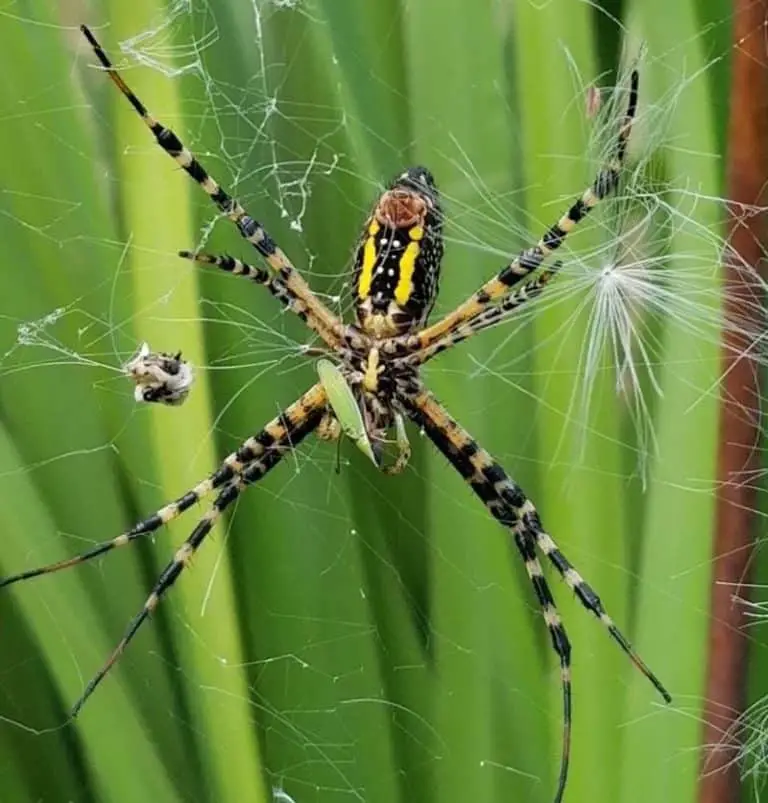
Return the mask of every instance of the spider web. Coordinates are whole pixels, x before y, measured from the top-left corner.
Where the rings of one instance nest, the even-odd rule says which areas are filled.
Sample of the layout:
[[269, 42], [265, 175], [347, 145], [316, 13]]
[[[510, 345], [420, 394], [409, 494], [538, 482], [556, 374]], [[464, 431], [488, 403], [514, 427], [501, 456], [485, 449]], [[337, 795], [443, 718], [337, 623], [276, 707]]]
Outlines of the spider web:
[[[506, 84], [475, 85], [464, 116], [445, 121], [431, 100], [448, 78], [410, 86], [384, 59], [400, 43], [398, 24], [386, 19], [372, 37], [317, 0], [232, 3], [228, 10], [196, 0], [178, 0], [157, 13], [94, 29], [131, 87], [267, 228], [330, 307], [348, 318], [352, 245], [371, 204], [392, 173], [411, 161], [429, 160], [446, 201], [448, 257], [435, 315], [448, 310], [553, 222], [610, 153], [627, 97], [594, 87], [625, 84], [632, 65], [654, 78], [642, 98], [623, 187], [566, 249], [559, 280], [515, 317], [428, 366], [427, 383], [532, 496], [552, 533], [633, 638], [652, 643], [656, 612], [683, 611], [659, 644], [671, 651], [681, 620], [703, 642], [709, 545], [677, 532], [664, 543], [649, 535], [676, 504], [688, 532], [710, 516], [713, 465], [669, 461], [675, 431], [711, 420], [719, 391], [722, 323], [718, 264], [731, 262], [755, 291], [755, 303], [726, 324], [760, 367], [764, 361], [762, 283], [724, 241], [720, 221], [726, 210], [712, 152], [697, 152], [681, 123], [708, 83], [723, 79], [725, 16], [695, 35], [715, 57], [691, 67], [685, 40], [668, 51], [631, 19], [620, 74], [591, 73], [564, 42], [552, 43], [549, 55], [568, 79], [550, 102], [563, 107], [557, 136], [526, 128], [523, 74], [505, 74]], [[17, 766], [46, 754], [84, 798], [116, 797], [123, 752], [135, 751], [158, 800], [259, 799], [259, 755], [268, 796], [282, 803], [424, 799], [434, 786], [447, 801], [467, 776], [475, 800], [550, 800], [561, 730], [558, 680], [528, 583], [481, 506], [413, 431], [414, 461], [403, 477], [384, 480], [346, 444], [339, 452], [312, 439], [301, 446], [263, 483], [247, 492], [83, 711], [77, 739], [63, 726], [67, 709], [110, 650], [203, 507], [143, 545], [4, 594], [3, 742], [13, 746], [0, 770], [11, 788]], [[0, 11], [7, 38], [30, 36], [46, 54], [59, 46], [58, 66], [9, 89], [0, 115], [14, 138], [0, 209], [8, 259], [0, 324], [0, 407], [4, 439], [0, 491], [9, 508], [3, 574], [76, 553], [177, 496], [314, 381], [306, 345], [318, 345], [258, 287], [184, 263], [174, 252], [192, 247], [253, 257], [159, 150], [78, 40], [79, 8], [52, 20], [11, 6]], [[702, 676], [657, 645], [648, 659], [661, 676], [670, 676], [677, 707], [665, 712], [591, 618], [561, 592], [557, 598], [575, 647], [574, 800], [600, 774], [594, 798], [636, 781], [632, 768], [604, 767], [603, 748], [618, 740], [674, 783], [697, 744]], [[144, 339], [157, 351], [184, 351], [199, 377], [189, 402], [179, 410], [137, 407], [122, 367]], [[620, 534], [583, 540], [578, 517], [619, 522]], [[661, 758], [651, 745], [659, 725], [673, 734]], [[536, 165], [527, 163], [525, 138], [542, 134]], [[27, 779], [39, 799], [65, 799], [49, 788]], [[409, 2], [402, 13], [419, 35], [419, 8]], [[492, 18], [505, 26], [510, 12], [498, 4]], [[425, 58], [410, 41], [414, 73]], [[760, 422], [760, 398], [743, 415]], [[761, 483], [754, 471], [733, 481]], [[746, 222], [761, 209], [737, 209]]]

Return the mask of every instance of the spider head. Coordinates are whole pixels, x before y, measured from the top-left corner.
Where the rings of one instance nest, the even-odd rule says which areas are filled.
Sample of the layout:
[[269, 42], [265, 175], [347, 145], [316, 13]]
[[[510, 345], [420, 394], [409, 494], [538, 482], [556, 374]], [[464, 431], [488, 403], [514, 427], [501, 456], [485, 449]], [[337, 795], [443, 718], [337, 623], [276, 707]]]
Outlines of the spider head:
[[431, 173], [424, 167], [412, 167], [395, 177], [379, 198], [372, 214], [366, 223], [356, 255], [354, 276], [356, 313], [359, 326], [375, 338], [393, 337], [422, 327], [431, 311], [437, 292], [440, 267], [443, 253], [442, 218], [439, 195]]

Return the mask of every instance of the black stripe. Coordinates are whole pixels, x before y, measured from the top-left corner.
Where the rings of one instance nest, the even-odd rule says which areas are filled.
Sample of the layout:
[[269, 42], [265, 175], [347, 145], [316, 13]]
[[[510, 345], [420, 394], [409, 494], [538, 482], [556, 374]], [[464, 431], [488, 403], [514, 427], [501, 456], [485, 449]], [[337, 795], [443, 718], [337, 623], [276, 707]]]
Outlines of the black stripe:
[[[220, 513], [239, 496], [240, 490], [237, 485], [233, 484], [224, 488], [215, 500], [213, 505]], [[196, 548], [203, 539], [201, 536], [196, 540], [194, 535], [188, 541]], [[212, 522], [207, 521], [209, 531], [212, 526]]]
[[128, 533], [129, 537], [146, 533], [159, 529], [163, 524], [162, 518], [156, 514], [153, 515], [134, 526]]
[[197, 493], [193, 491], [190, 491], [183, 495], [175, 504], [178, 513], [183, 512], [190, 508], [199, 501], [199, 497]]
[[157, 140], [159, 145], [168, 153], [172, 156], [177, 156], [185, 149], [177, 135], [171, 130], [159, 123], [155, 123], [150, 127]]
[[562, 664], [567, 667], [570, 663], [571, 649], [571, 645], [563, 625], [557, 624], [555, 625], [547, 625], [551, 636], [553, 647], [562, 660]]
[[494, 461], [489, 465], [482, 469], [482, 473], [489, 482], [495, 485], [498, 481], [505, 481], [509, 479], [506, 473], [499, 464]]
[[[211, 478], [213, 488], [217, 488], [226, 482], [228, 482], [234, 475], [234, 471], [229, 465], [222, 465], [214, 474]], [[236, 459], [243, 463], [239, 453], [243, 448], [242, 446], [236, 455]]]
[[227, 213], [232, 209], [232, 199], [226, 191], [219, 186], [217, 191], [210, 196], [212, 201], [224, 212]]
[[544, 235], [542, 239], [545, 246], [551, 251], [557, 250], [562, 244], [566, 236], [566, 232], [561, 229], [559, 225], [555, 224]]
[[577, 224], [589, 213], [590, 208], [580, 197], [570, 208], [567, 213], [568, 218], [574, 223]]
[[619, 175], [616, 169], [606, 168], [599, 173], [595, 180], [593, 187], [593, 191], [598, 200], [602, 200], [615, 189], [618, 183]]
[[[533, 272], [541, 265], [544, 255], [539, 246], [537, 245], [522, 252], [518, 260], [521, 268], [527, 273]], [[518, 280], [523, 276], [516, 274]], [[510, 284], [514, 284], [513, 280]]]
[[[265, 429], [258, 433], [253, 439], [265, 448], [265, 449], [270, 447], [275, 443], [275, 438]], [[242, 449], [237, 452], [239, 458], [244, 449]], [[249, 459], [243, 455], [244, 459]]]
[[290, 417], [286, 412], [281, 412], [277, 417], [276, 421], [280, 426], [284, 428], [285, 432], [286, 433], [279, 438], [280, 441], [284, 440], [287, 434], [291, 432], [292, 429], [294, 429], [295, 425]]
[[[248, 215], [243, 215], [237, 222], [237, 226], [243, 237], [249, 239], [258, 237], [262, 228], [260, 224]], [[257, 246], [261, 251], [260, 246]]]
[[504, 487], [500, 493], [500, 495], [504, 502], [516, 510], [520, 510], [527, 500], [526, 496], [522, 489], [515, 482], [510, 479], [508, 486]]
[[265, 256], [271, 256], [276, 253], [277, 247], [272, 238], [263, 230], [263, 237], [259, 245], [260, 252]]
[[530, 578], [536, 594], [542, 606], [554, 604], [554, 600], [548, 585], [543, 575], [530, 574]]
[[484, 480], [474, 481], [470, 480], [470, 484], [473, 490], [476, 494], [489, 508], [494, 517], [501, 520], [506, 516], [506, 512], [503, 508], [498, 510], [490, 508], [489, 503], [497, 499], [497, 495], [492, 487]]
[[190, 164], [184, 168], [189, 175], [198, 183], [202, 185], [206, 181], [208, 180], [209, 176], [207, 172], [197, 160], [193, 158]]
[[[176, 580], [184, 568], [184, 563], [175, 559], [167, 565], [161, 574], [153, 591], [157, 596], [161, 596]], [[199, 523], [188, 542], [195, 536], [199, 534], [201, 527]], [[202, 524], [207, 524], [206, 533], [210, 530], [211, 526], [206, 519]]]

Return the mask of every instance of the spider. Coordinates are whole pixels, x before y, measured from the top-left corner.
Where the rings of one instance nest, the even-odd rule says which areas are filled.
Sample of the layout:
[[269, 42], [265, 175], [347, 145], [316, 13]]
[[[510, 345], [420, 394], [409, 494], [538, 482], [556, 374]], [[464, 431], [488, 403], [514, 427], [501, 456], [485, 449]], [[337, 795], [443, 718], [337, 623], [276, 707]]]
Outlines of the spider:
[[[493, 458], [449, 413], [422, 382], [420, 368], [437, 354], [509, 317], [520, 305], [540, 294], [557, 271], [557, 263], [530, 279], [584, 217], [617, 187], [637, 104], [639, 75], [631, 72], [627, 107], [610, 157], [593, 182], [535, 245], [522, 251], [471, 296], [437, 322], [427, 325], [437, 294], [443, 249], [441, 200], [432, 175], [425, 167], [412, 167], [397, 175], [379, 198], [362, 231], [354, 262], [355, 323], [345, 324], [319, 300], [267, 232], [208, 173], [173, 132], [155, 119], [122, 79], [88, 27], [80, 27], [106, 73], [152, 133], [160, 147], [187, 172], [267, 263], [259, 268], [232, 257], [180, 251], [182, 257], [245, 277], [263, 286], [323, 341], [337, 362], [324, 364], [320, 381], [222, 461], [219, 468], [188, 491], [120, 535], [70, 559], [23, 572], [0, 581], [1, 586], [75, 566], [155, 532], [215, 491], [215, 500], [161, 574], [146, 601], [101, 669], [89, 682], [70, 713], [74, 719], [138, 631], [188, 565], [220, 517], [247, 486], [260, 480], [312, 432], [331, 440], [346, 431], [381, 469], [392, 474], [404, 469], [410, 452], [403, 424], [409, 418], [457, 470], [493, 516], [505, 528], [526, 569], [559, 662], [563, 712], [562, 748], [555, 803], [562, 801], [568, 776], [571, 735], [571, 646], [538, 557], [544, 555], [587, 610], [593, 613], [628, 657], [669, 703], [672, 697], [609, 617], [597, 594], [578, 573], [545, 530], [535, 506]], [[383, 442], [394, 427], [398, 454], [394, 462], [384, 466]]]

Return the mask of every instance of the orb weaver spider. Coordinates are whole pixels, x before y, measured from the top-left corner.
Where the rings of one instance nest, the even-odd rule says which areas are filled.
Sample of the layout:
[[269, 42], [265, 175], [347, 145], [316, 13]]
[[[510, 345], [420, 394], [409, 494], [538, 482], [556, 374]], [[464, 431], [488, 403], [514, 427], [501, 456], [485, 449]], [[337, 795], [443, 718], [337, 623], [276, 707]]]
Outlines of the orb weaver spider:
[[[627, 107], [612, 154], [593, 182], [535, 245], [522, 251], [471, 296], [437, 322], [426, 324], [437, 295], [443, 248], [441, 199], [430, 171], [414, 166], [397, 175], [379, 198], [362, 231], [354, 262], [355, 323], [345, 324], [313, 292], [269, 234], [209, 174], [173, 132], [155, 119], [122, 79], [87, 26], [80, 28], [107, 74], [152, 133], [159, 145], [203, 190], [268, 264], [262, 269], [233, 257], [181, 251], [182, 257], [244, 277], [263, 286], [323, 341], [337, 362], [322, 365], [321, 380], [224, 460], [218, 469], [187, 492], [120, 535], [70, 559], [20, 573], [0, 581], [0, 587], [83, 563], [152, 533], [216, 490], [212, 505], [166, 567], [143, 606], [104, 665], [90, 681], [71, 711], [74, 718], [209, 535], [216, 521], [247, 486], [260, 480], [311, 433], [333, 440], [345, 430], [374, 463], [385, 472], [396, 473], [405, 468], [410, 452], [403, 422], [408, 418], [429, 438], [511, 536], [511, 540], [525, 566], [560, 664], [563, 710], [562, 752], [555, 803], [562, 801], [568, 774], [571, 733], [571, 646], [537, 555], [544, 554], [586, 609], [595, 615], [618, 645], [668, 703], [671, 697], [607, 614], [597, 594], [578, 573], [543, 527], [534, 504], [491, 456], [448, 412], [422, 382], [420, 370], [428, 359], [510, 316], [518, 307], [541, 293], [557, 271], [557, 263], [528, 280], [597, 204], [617, 188], [637, 104], [639, 76], [636, 70], [631, 73]], [[382, 443], [393, 426], [397, 433], [398, 456], [392, 464], [384, 466]]]

